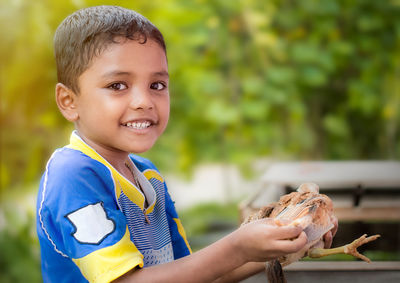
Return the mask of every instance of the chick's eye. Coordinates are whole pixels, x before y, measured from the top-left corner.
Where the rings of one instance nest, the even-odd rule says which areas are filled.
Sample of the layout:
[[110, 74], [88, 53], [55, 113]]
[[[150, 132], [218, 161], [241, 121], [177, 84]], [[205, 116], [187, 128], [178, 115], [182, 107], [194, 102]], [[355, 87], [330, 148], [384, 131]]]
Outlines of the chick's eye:
[[123, 83], [119, 82], [117, 83], [113, 83], [108, 86], [109, 89], [115, 90], [117, 91], [127, 89], [127, 85]]
[[164, 83], [160, 82], [155, 82], [151, 84], [150, 87], [151, 89], [158, 90], [162, 90], [166, 88], [166, 85]]

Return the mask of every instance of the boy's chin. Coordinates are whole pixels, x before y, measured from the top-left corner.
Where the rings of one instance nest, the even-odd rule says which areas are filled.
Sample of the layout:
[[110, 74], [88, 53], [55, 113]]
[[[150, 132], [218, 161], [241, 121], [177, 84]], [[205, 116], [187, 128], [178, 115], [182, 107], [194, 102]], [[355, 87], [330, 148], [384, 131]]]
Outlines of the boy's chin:
[[131, 148], [129, 151], [130, 153], [139, 154], [144, 153], [151, 149], [153, 147], [154, 143], [152, 143], [152, 144], [136, 146]]

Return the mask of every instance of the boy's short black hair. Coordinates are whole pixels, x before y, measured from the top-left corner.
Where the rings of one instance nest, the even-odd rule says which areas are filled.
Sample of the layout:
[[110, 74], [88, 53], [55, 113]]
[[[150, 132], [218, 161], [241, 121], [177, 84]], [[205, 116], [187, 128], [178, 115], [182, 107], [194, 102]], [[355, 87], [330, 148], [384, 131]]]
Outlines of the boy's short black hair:
[[132, 40], [136, 40], [141, 43], [145, 43], [150, 38], [159, 44], [166, 51], [165, 43], [161, 32], [147, 19], [134, 11], [116, 6], [108, 6], [104, 5], [81, 9], [68, 16], [58, 27], [55, 33], [54, 40], [54, 47], [57, 70], [58, 81], [77, 93], [79, 93], [78, 78], [89, 66], [93, 57], [99, 55], [110, 43], [117, 43], [116, 38], [121, 37]]

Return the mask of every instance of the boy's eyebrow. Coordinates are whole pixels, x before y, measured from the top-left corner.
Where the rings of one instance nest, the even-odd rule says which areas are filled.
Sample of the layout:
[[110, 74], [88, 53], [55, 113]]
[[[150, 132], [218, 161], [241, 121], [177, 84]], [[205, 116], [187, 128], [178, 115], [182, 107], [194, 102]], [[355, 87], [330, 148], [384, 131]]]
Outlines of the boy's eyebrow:
[[169, 73], [166, 71], [162, 71], [158, 72], [155, 72], [154, 75], [160, 76], [164, 76], [169, 78]]
[[128, 75], [132, 74], [130, 72], [118, 71], [109, 71], [111, 72], [107, 72], [102, 75], [103, 78], [111, 77], [115, 76], [124, 75]]
[[[105, 78], [109, 77], [125, 75], [129, 75], [133, 74], [131, 72], [121, 71], [109, 71], [111, 72], [107, 72], [101, 76]], [[169, 73], [166, 71], [158, 71], [160, 72], [156, 72], [152, 73], [152, 75], [157, 76], [162, 76], [170, 78], [169, 77]]]

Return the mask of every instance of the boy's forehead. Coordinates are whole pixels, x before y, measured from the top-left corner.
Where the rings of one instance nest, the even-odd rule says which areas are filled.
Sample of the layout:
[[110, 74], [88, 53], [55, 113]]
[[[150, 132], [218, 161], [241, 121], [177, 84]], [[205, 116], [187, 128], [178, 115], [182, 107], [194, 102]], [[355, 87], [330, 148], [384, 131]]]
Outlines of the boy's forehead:
[[164, 75], [168, 74], [167, 58], [165, 52], [160, 45], [152, 40], [148, 40], [144, 44], [134, 40], [128, 40], [123, 42], [110, 44], [106, 49], [93, 59], [92, 65], [100, 65], [104, 67], [104, 69], [108, 69], [107, 73], [114, 72], [124, 72], [123, 69], [124, 66], [140, 65], [141, 68], [146, 69], [150, 67], [157, 68], [159, 69], [153, 71], [159, 75]]
[[144, 43], [133, 40], [128, 40], [111, 44], [102, 52], [94, 57], [88, 69], [97, 69], [101, 77], [132, 75], [132, 72], [149, 73], [155, 76], [164, 76], [168, 77], [168, 66], [165, 52], [159, 44], [152, 40], [148, 40]]

